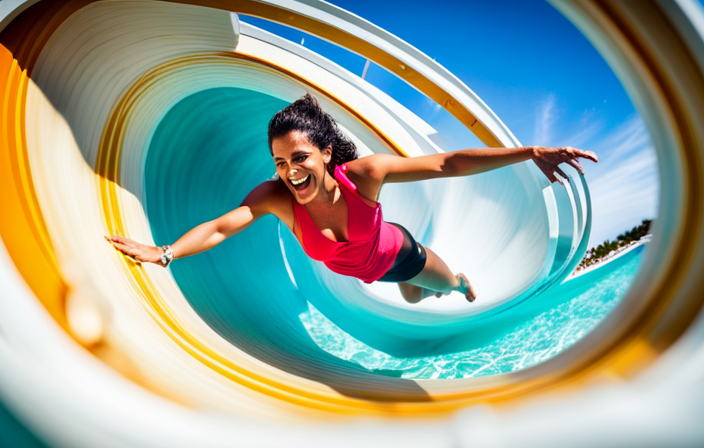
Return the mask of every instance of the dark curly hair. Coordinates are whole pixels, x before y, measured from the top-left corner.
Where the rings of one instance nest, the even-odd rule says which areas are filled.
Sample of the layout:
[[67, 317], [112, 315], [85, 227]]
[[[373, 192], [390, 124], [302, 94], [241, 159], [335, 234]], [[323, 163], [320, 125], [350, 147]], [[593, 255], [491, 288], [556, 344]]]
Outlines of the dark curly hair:
[[298, 131], [305, 132], [310, 143], [322, 151], [328, 146], [332, 146], [332, 160], [327, 166], [328, 171], [333, 177], [335, 167], [358, 158], [356, 146], [339, 129], [332, 117], [322, 109], [315, 98], [309, 94], [307, 94], [275, 114], [268, 125], [268, 143], [270, 151], [273, 155], [272, 144], [273, 139], [286, 135], [291, 131]]

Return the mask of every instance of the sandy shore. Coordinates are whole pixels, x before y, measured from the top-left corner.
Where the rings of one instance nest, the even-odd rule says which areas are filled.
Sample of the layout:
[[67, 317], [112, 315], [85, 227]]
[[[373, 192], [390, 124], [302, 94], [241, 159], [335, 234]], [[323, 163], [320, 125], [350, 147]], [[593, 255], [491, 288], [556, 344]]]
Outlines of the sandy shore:
[[647, 243], [651, 240], [651, 235], [646, 235], [639, 240], [633, 244], [620, 248], [612, 254], [608, 255], [602, 259], [598, 262], [586, 268], [579, 271], [574, 271], [567, 279], [575, 278], [584, 274], [590, 272], [607, 264], [612, 261], [617, 259], [636, 248]]

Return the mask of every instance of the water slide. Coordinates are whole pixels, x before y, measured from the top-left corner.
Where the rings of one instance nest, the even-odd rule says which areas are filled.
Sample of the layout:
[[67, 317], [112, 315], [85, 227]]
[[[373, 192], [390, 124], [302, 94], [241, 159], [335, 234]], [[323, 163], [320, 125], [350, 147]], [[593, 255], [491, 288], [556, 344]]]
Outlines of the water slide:
[[459, 294], [413, 306], [404, 302], [393, 285], [368, 284], [336, 275], [306, 257], [288, 229], [270, 216], [202, 256], [175, 262], [169, 270], [124, 259], [101, 238], [115, 232], [155, 245], [172, 242], [192, 226], [235, 208], [253, 187], [274, 174], [264, 135], [270, 115], [307, 92], [313, 93], [363, 154], [387, 153], [410, 157], [443, 151], [433, 141], [434, 129], [385, 93], [321, 55], [240, 21], [237, 14], [256, 16], [298, 28], [349, 49], [393, 73], [442, 106], [491, 147], [520, 145], [503, 123], [468, 87], [420, 51], [360, 18], [331, 5], [315, 1], [3, 0], [0, 4], [0, 161], [1, 208], [0, 401], [18, 436], [42, 446], [357, 446], [566, 445], [689, 445], [704, 441], [701, 392], [703, 369], [701, 299], [703, 142], [696, 119], [702, 111], [704, 58], [702, 6], [691, 2], [643, 2], [640, 8], [618, 4], [555, 3], [588, 36], [615, 70], [647, 123], [658, 152], [662, 185], [658, 225], [645, 262], [628, 295], [595, 331], [550, 361], [511, 374], [454, 380], [405, 380], [363, 368], [323, 351], [312, 340], [300, 316], [312, 306], [349, 335], [384, 353], [408, 358], [462, 350], [477, 344], [477, 330], [501, 326], [517, 307], [536, 304], [571, 273], [585, 252], [591, 224], [589, 188], [574, 170], [566, 187], [549, 185], [537, 168], [527, 163], [468, 178], [387, 186], [381, 195], [386, 220], [400, 222], [450, 263], [470, 275], [482, 300], [469, 306]]

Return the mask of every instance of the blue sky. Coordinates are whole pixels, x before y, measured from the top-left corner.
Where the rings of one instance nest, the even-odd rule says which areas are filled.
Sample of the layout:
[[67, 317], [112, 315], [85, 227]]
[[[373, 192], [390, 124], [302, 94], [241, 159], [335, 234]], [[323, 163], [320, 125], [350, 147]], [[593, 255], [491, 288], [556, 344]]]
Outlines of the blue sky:
[[[639, 224], [641, 220], [655, 218], [657, 208], [658, 178], [655, 156], [645, 127], [620, 83], [609, 67], [589, 42], [573, 25], [548, 3], [536, 0], [496, 1], [434, 0], [430, 9], [427, 2], [391, 0], [333, 0], [333, 4], [354, 13], [410, 43], [447, 68], [482, 98], [508, 126], [524, 145], [572, 146], [595, 151], [600, 157], [600, 163], [583, 162], [594, 206], [594, 220], [590, 247]], [[450, 151], [483, 145], [450, 115], [427, 98], [372, 63], [366, 78], [427, 121], [439, 131], [444, 149]], [[302, 38], [305, 46], [333, 60], [351, 71], [361, 75], [366, 60], [358, 56], [301, 32], [242, 15], [242, 20], [267, 29], [300, 44]]]

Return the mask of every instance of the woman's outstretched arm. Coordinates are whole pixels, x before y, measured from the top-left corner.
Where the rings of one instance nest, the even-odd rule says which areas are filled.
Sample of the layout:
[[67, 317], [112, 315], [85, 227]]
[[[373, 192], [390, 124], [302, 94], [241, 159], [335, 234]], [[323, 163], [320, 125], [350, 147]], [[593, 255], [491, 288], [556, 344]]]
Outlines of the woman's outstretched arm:
[[[175, 258], [181, 258], [203, 252], [219, 244], [226, 239], [242, 231], [262, 216], [272, 213], [279, 215], [281, 206], [280, 187], [272, 181], [268, 181], [259, 185], [246, 197], [241, 206], [213, 220], [206, 222], [195, 227], [186, 233], [170, 246]], [[142, 262], [148, 262], [160, 264], [163, 251], [159, 247], [146, 245], [118, 235], [105, 238], [124, 254]]]
[[348, 163], [350, 170], [361, 176], [373, 178], [382, 183], [391, 182], [409, 182], [434, 178], [463, 176], [480, 173], [524, 161], [533, 160], [550, 181], [562, 183], [556, 174], [566, 178], [565, 173], [557, 166], [562, 163], [568, 163], [583, 174], [583, 170], [577, 159], [584, 158], [597, 162], [598, 158], [594, 152], [581, 150], [570, 147], [558, 148], [535, 146], [512, 148], [487, 148], [471, 149], [407, 158], [385, 155], [374, 155]]

